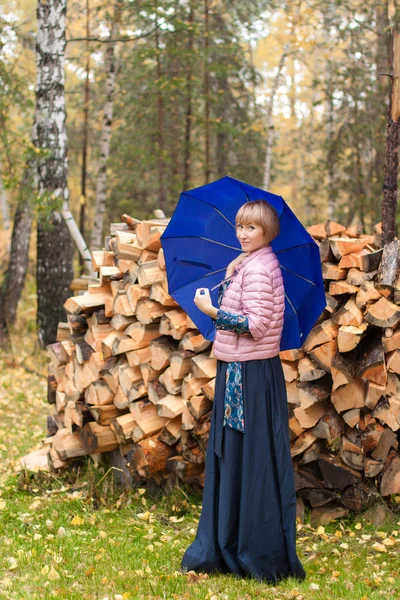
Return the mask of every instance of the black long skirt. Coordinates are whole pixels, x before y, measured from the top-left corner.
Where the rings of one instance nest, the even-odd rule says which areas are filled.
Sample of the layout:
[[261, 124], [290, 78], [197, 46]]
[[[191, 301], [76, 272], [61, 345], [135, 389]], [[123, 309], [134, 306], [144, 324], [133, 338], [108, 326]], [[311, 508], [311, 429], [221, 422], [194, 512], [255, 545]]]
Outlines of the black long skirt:
[[232, 573], [272, 582], [291, 576], [302, 579], [306, 575], [296, 553], [296, 500], [289, 440], [287, 399], [285, 383], [280, 357], [242, 362], [244, 415], [245, 433], [223, 426], [226, 362], [218, 361], [214, 403], [212, 413], [206, 459], [202, 510], [195, 539], [185, 552], [181, 564], [184, 568], [195, 571]]

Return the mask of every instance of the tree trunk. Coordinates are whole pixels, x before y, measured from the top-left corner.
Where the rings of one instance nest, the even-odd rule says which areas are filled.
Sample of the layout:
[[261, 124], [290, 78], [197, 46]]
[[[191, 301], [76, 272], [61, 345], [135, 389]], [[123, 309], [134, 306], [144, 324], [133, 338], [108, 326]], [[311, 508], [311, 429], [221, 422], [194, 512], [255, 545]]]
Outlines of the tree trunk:
[[[103, 245], [102, 243], [104, 216], [106, 206], [107, 190], [107, 165], [110, 151], [112, 118], [113, 118], [113, 109], [116, 74], [117, 68], [115, 50], [116, 42], [111, 42], [107, 44], [106, 57], [107, 73], [106, 80], [106, 99], [103, 110], [103, 118], [102, 131], [100, 145], [100, 156], [96, 187], [96, 194], [91, 241], [91, 249], [96, 250], [101, 249]], [[122, 6], [121, 0], [117, 0], [114, 7], [114, 17], [112, 23], [110, 34], [110, 39], [116, 39], [118, 35]]]
[[159, 38], [159, 26], [156, 18], [156, 29], [155, 33], [156, 49], [156, 57], [157, 89], [157, 98], [158, 120], [158, 130], [157, 134], [158, 142], [158, 164], [159, 186], [159, 195], [158, 200], [160, 209], [163, 210], [165, 205], [164, 170], [165, 172], [164, 157], [164, 106], [163, 95], [161, 85], [162, 72], [161, 63], [161, 52]]
[[189, 189], [191, 177], [190, 178], [191, 168], [191, 137], [192, 115], [192, 65], [192, 61], [194, 37], [194, 31], [193, 27], [194, 17], [193, 0], [190, 4], [188, 24], [189, 25], [188, 42], [188, 69], [186, 77], [186, 119], [185, 126], [184, 149], [183, 180], [183, 190]]
[[209, 67], [208, 63], [209, 55], [209, 5], [208, 0], [204, 0], [204, 45], [205, 49], [204, 68], [204, 100], [205, 104], [204, 119], [204, 123], [205, 131], [204, 129], [205, 141], [205, 164], [204, 168], [205, 180], [205, 184], [209, 183], [210, 177], [210, 141], [209, 126], [210, 112], [209, 89]]
[[269, 102], [266, 121], [267, 135], [267, 141], [266, 154], [264, 166], [263, 187], [267, 191], [270, 184], [272, 156], [272, 149], [274, 138], [273, 112], [275, 99], [285, 61], [289, 52], [289, 46], [287, 43], [283, 49], [279, 64], [277, 73], [274, 80]]
[[382, 240], [383, 246], [393, 240], [396, 234], [396, 218], [398, 179], [398, 172], [400, 132], [400, 96], [399, 92], [400, 78], [400, 32], [394, 31], [391, 57], [392, 69], [391, 88], [390, 101], [388, 113], [385, 167], [383, 191], [382, 216]]
[[[88, 135], [89, 125], [89, 111], [90, 89], [90, 52], [89, 48], [90, 26], [90, 11], [89, 0], [86, 0], [86, 72], [84, 94], [84, 108], [83, 131], [82, 156], [81, 183], [80, 211], [79, 222], [79, 228], [83, 237], [85, 237], [85, 216], [87, 200], [86, 186], [87, 174]], [[79, 256], [81, 270], [85, 262], [84, 261], [82, 255]]]
[[33, 187], [32, 177], [33, 173], [33, 165], [28, 163], [25, 169], [20, 185], [16, 210], [14, 218], [9, 261], [4, 278], [0, 295], [0, 345], [4, 344], [8, 341], [9, 326], [14, 324], [16, 319], [18, 303], [21, 296], [24, 285], [29, 262], [29, 248], [33, 217], [33, 211], [29, 201], [32, 193]]
[[69, 194], [67, 184], [67, 137], [65, 125], [66, 116], [64, 88], [64, 68], [66, 0], [39, 0], [37, 9], [38, 31], [36, 43], [37, 68], [35, 121], [32, 133], [33, 144], [42, 151], [38, 155], [38, 187], [39, 195], [50, 216], [44, 221], [43, 214], [39, 214], [37, 236], [37, 285], [38, 307], [37, 317], [39, 344], [43, 347], [55, 341], [58, 322], [65, 317], [63, 305], [70, 293], [69, 285], [73, 276], [72, 259], [72, 244], [68, 229], [60, 210], [68, 208]]
[[375, 9], [376, 13], [377, 32], [376, 59], [377, 85], [376, 100], [378, 104], [378, 117], [376, 125], [374, 170], [375, 176], [372, 206], [374, 223], [379, 219], [380, 194], [382, 189], [383, 181], [385, 153], [385, 125], [387, 117], [388, 103], [388, 94], [390, 82], [388, 75], [390, 71], [390, 39], [388, 10], [388, 0], [377, 0]]

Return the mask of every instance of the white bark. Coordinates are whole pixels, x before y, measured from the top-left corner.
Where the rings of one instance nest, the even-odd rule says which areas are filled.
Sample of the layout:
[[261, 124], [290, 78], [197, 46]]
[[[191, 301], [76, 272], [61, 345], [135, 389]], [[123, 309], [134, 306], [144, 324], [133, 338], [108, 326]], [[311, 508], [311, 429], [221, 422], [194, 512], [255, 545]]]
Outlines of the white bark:
[[37, 65], [36, 98], [36, 106], [35, 121], [32, 133], [32, 139], [35, 145], [49, 153], [38, 159], [38, 180], [39, 194], [61, 199], [62, 203], [61, 211], [53, 211], [53, 222], [61, 226], [64, 219], [72, 238], [77, 245], [89, 274], [93, 273], [91, 267], [91, 255], [77, 227], [69, 208], [69, 194], [67, 182], [68, 165], [67, 156], [66, 110], [64, 88], [65, 79], [64, 68], [66, 0], [51, 0], [47, 2], [39, 0], [37, 12], [38, 20], [38, 31], [36, 43]]
[[280, 60], [277, 73], [276, 73], [271, 92], [266, 121], [267, 129], [267, 144], [265, 161], [264, 166], [263, 189], [268, 190], [270, 183], [272, 156], [272, 150], [274, 139], [273, 111], [276, 94], [278, 89], [284, 64], [289, 52], [289, 44], [285, 44]]
[[[102, 241], [104, 217], [107, 195], [107, 166], [110, 150], [114, 97], [116, 74], [116, 70], [115, 42], [111, 42], [107, 44], [106, 57], [107, 72], [106, 81], [106, 100], [103, 109], [103, 117], [102, 130], [100, 144], [100, 153], [99, 166], [96, 185], [96, 193], [91, 242], [90, 246], [92, 250], [97, 250], [103, 247]], [[121, 10], [121, 0], [116, 0], [114, 11], [114, 16], [110, 33], [110, 39], [115, 39], [118, 35]]]
[[38, 190], [41, 203], [48, 207], [49, 218], [45, 226], [39, 217], [37, 235], [37, 287], [38, 303], [37, 316], [39, 344], [43, 347], [55, 341], [58, 322], [65, 319], [63, 304], [70, 294], [69, 286], [73, 277], [71, 237], [62, 216], [61, 207], [68, 211], [69, 196], [67, 182], [68, 165], [67, 160], [67, 136], [65, 124], [66, 116], [64, 88], [65, 36], [66, 0], [38, 0], [37, 13], [38, 28], [36, 42], [37, 75], [36, 80], [36, 103], [35, 120], [32, 132], [32, 141], [39, 150], [37, 162]]
[[[64, 68], [66, 0], [39, 0], [37, 9], [38, 25], [36, 44], [37, 67], [35, 120], [32, 133], [33, 142], [38, 148], [47, 150], [47, 154], [40, 157], [38, 163], [38, 182], [40, 195], [51, 193], [54, 198], [62, 198], [64, 202], [68, 203], [69, 197], [67, 182], [67, 137], [65, 124], [66, 116], [64, 88]], [[56, 221], [61, 222], [61, 214], [57, 213]]]

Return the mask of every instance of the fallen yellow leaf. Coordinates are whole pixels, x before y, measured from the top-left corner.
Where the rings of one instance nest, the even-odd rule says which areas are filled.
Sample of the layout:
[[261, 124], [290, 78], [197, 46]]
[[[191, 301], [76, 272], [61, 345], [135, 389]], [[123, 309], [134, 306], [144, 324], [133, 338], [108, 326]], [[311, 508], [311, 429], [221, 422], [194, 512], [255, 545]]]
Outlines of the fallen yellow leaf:
[[60, 574], [55, 570], [53, 566], [52, 566], [48, 574], [48, 578], [50, 581], [54, 581], [60, 579]]
[[387, 552], [385, 545], [381, 544], [377, 542], [372, 545], [372, 547], [373, 549], [379, 552], [383, 552], [381, 553]]
[[77, 515], [76, 515], [72, 518], [71, 523], [73, 525], [82, 525], [84, 523], [84, 519], [83, 519]]

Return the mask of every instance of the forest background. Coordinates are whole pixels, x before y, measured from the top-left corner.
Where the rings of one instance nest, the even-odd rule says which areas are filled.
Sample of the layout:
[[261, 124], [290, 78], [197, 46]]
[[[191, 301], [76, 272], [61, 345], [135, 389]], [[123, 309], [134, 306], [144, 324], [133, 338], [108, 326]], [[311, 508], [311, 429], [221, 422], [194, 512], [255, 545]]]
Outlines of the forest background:
[[[157, 207], [170, 216], [182, 190], [202, 185], [227, 174], [282, 195], [306, 226], [332, 218], [346, 225], [359, 223], [368, 233], [381, 218], [390, 63], [390, 29], [398, 24], [397, 0], [293, 0], [285, 3], [272, 0], [135, 0], [117, 0], [105, 3], [100, 0], [71, 1], [66, 8], [65, 93], [67, 116], [69, 206], [90, 249], [102, 247], [110, 224], [125, 212], [137, 218], [149, 217]], [[19, 235], [21, 245], [26, 244], [36, 224], [39, 232], [51, 221], [54, 208], [48, 196], [37, 192], [35, 178], [26, 166], [43, 153], [32, 133], [38, 99], [35, 95], [37, 50], [37, 3], [33, 0], [6, 0], [0, 14], [0, 198], [3, 242], [9, 241], [13, 218], [26, 219]], [[38, 253], [47, 254], [37, 265], [38, 295], [48, 301], [39, 307], [39, 339], [42, 345], [50, 341], [61, 314], [62, 298], [71, 294], [66, 287], [49, 295], [49, 285], [56, 287], [55, 271], [65, 269], [55, 247], [44, 250], [42, 233], [38, 236]], [[15, 320], [14, 308], [7, 310], [7, 297], [0, 312], [3, 330]], [[7, 265], [7, 243], [3, 243], [3, 271]], [[47, 288], [40, 293], [40, 282], [48, 272]], [[3, 288], [10, 284], [10, 275], [4, 274]], [[35, 256], [18, 270], [26, 272]], [[75, 276], [81, 270], [75, 260]]]

